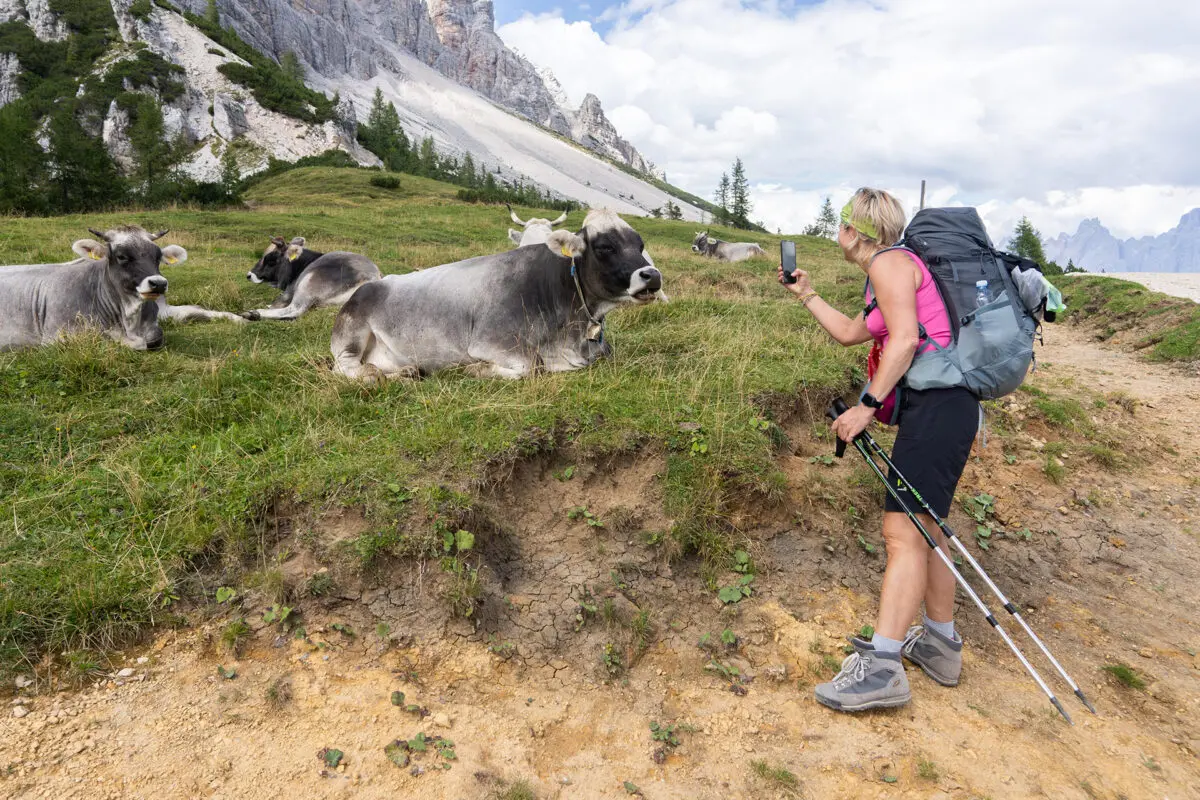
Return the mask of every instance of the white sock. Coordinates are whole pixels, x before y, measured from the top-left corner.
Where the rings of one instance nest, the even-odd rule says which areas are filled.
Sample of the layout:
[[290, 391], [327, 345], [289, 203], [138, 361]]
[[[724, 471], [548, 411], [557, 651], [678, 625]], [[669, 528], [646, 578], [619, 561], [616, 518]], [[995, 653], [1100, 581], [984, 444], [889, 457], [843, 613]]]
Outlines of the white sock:
[[926, 628], [935, 632], [952, 641], [955, 639], [955, 629], [953, 620], [944, 623], [931, 620], [927, 615], [923, 615], [923, 624]]
[[903, 641], [888, 638], [882, 636], [878, 633], [874, 633], [872, 637], [871, 642], [876, 652], [885, 653], [899, 653], [903, 645]]

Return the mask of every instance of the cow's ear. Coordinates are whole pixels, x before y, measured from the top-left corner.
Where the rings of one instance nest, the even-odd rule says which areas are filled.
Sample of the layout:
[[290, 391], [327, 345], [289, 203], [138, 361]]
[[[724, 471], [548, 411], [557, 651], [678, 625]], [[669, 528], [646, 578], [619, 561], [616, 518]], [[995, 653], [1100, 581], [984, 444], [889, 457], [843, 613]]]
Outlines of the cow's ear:
[[107, 252], [106, 246], [91, 239], [82, 239], [73, 243], [72, 249], [77, 255], [94, 260], [101, 260], [106, 256]]
[[286, 256], [289, 261], [294, 261], [298, 259], [303, 251], [303, 245], [295, 244], [291, 244], [286, 251]]
[[163, 262], [169, 265], [173, 265], [185, 262], [189, 256], [183, 247], [176, 245], [170, 245], [162, 250], [162, 258]]
[[515, 244], [520, 244], [522, 233], [510, 228], [508, 230], [508, 236], [511, 241]]
[[292, 239], [290, 244], [297, 245], [302, 248], [306, 246], [306, 241], [305, 237], [297, 236]]
[[556, 253], [568, 258], [575, 258], [583, 254], [586, 249], [586, 244], [583, 238], [569, 231], [560, 230], [552, 233], [546, 241], [546, 246]]

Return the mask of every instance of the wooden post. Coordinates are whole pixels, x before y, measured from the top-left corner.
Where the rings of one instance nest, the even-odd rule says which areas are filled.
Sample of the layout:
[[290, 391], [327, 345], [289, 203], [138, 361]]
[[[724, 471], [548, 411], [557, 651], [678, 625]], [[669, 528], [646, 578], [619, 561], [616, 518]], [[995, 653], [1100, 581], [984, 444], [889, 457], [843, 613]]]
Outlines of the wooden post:
[[926, 186], [926, 180], [922, 179], [921, 183], [920, 200], [919, 208], [923, 210], [925, 206]]

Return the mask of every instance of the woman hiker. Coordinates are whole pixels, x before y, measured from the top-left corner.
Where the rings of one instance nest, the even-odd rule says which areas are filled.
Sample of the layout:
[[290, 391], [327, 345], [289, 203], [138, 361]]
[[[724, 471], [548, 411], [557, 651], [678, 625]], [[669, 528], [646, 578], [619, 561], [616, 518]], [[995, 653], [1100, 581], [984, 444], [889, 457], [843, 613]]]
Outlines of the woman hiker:
[[[851, 318], [829, 305], [812, 288], [806, 272], [796, 269], [796, 283], [784, 284], [838, 343], [847, 347], [874, 340], [871, 362], [878, 361], [859, 404], [835, 419], [831, 430], [846, 443], [866, 429], [877, 411], [889, 399], [920, 348], [919, 325], [940, 345], [949, 344], [952, 335], [948, 314], [926, 265], [911, 251], [888, 249], [902, 238], [906, 216], [896, 199], [882, 190], [862, 188], [843, 207], [837, 241], [846, 259], [870, 277], [865, 310]], [[851, 639], [854, 649], [832, 681], [816, 686], [816, 700], [836, 710], [855, 711], [905, 705], [912, 696], [901, 658], [906, 658], [943, 686], [956, 686], [960, 677], [962, 641], [953, 624], [955, 579], [889, 494], [885, 507], [883, 530], [887, 556], [875, 633], [870, 641]], [[978, 401], [965, 387], [901, 392], [899, 425], [891, 459], [940, 516], [948, 516], [954, 493], [970, 453], [979, 420]], [[943, 548], [945, 537], [926, 514], [921, 520]], [[922, 624], [909, 627], [923, 600], [925, 609]]]

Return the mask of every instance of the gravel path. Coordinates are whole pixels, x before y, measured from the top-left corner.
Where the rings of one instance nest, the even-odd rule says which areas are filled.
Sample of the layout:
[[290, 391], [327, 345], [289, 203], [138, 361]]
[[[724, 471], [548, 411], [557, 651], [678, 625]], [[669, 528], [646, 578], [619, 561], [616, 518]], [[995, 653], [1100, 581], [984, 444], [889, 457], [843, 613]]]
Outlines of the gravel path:
[[1200, 302], [1200, 273], [1142, 273], [1127, 272], [1123, 273], [1107, 273], [1105, 276], [1140, 283], [1151, 290]]

